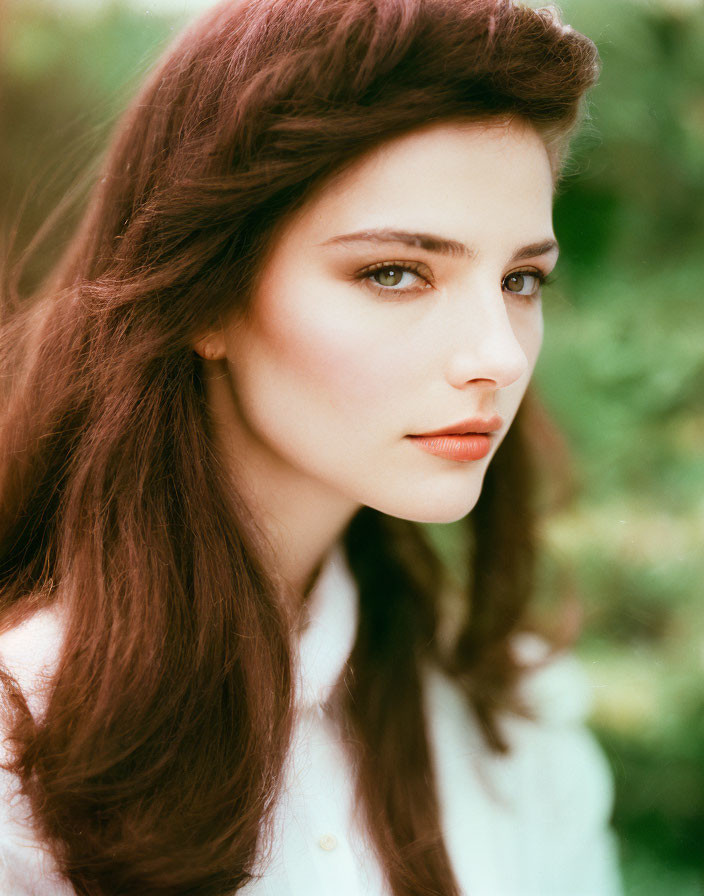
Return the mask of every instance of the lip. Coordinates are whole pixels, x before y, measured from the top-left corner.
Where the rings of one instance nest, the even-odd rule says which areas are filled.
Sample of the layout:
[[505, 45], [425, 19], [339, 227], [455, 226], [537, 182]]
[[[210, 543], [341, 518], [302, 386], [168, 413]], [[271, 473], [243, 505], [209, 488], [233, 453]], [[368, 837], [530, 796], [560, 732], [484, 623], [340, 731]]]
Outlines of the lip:
[[441, 429], [420, 434], [414, 434], [409, 437], [413, 438], [419, 438], [452, 435], [462, 435], [478, 433], [490, 433], [500, 430], [503, 424], [502, 418], [495, 414], [492, 418], [486, 419], [477, 417], [469, 418]]
[[435, 436], [420, 436], [410, 437], [410, 441], [428, 453], [453, 461], [476, 461], [485, 457], [490, 453], [492, 445], [492, 436], [488, 433], [480, 433], [474, 432], [460, 435], [454, 434]]

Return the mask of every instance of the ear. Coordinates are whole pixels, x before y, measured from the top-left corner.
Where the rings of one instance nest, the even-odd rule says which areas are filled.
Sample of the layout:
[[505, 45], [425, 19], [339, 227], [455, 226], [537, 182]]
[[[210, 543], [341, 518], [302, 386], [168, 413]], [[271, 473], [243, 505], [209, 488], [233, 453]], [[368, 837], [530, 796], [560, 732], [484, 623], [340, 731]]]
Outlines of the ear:
[[220, 360], [226, 357], [226, 349], [224, 333], [221, 325], [216, 328], [207, 332], [194, 343], [193, 347], [196, 353], [205, 360]]

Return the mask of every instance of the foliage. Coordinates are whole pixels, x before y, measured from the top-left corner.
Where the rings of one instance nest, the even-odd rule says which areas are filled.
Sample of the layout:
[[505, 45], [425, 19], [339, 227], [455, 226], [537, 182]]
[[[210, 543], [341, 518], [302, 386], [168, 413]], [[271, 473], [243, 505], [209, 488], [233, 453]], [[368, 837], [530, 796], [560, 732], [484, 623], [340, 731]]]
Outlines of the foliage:
[[570, 569], [583, 600], [584, 629], [580, 650], [596, 686], [594, 724], [613, 766], [617, 793], [615, 824], [620, 835], [627, 893], [640, 896], [704, 893], [702, 846], [704, 835], [704, 617], [699, 600], [704, 573], [704, 302], [704, 6], [565, 1], [565, 19], [597, 40], [603, 63], [602, 79], [592, 98], [591, 120], [577, 144], [571, 171], [555, 207], [555, 226], [564, 254], [556, 287], [546, 298], [546, 343], [536, 376], [545, 400], [568, 435], [581, 488], [576, 504], [545, 521], [543, 571], [547, 583]]

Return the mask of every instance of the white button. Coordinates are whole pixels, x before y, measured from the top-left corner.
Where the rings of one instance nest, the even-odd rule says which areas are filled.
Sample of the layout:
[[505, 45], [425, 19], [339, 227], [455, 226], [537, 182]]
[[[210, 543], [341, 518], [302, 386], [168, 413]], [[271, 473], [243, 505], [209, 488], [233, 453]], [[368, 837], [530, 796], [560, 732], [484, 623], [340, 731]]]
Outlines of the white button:
[[334, 835], [330, 834], [325, 834], [319, 838], [318, 844], [320, 848], [326, 851], [333, 851], [337, 846], [338, 841]]

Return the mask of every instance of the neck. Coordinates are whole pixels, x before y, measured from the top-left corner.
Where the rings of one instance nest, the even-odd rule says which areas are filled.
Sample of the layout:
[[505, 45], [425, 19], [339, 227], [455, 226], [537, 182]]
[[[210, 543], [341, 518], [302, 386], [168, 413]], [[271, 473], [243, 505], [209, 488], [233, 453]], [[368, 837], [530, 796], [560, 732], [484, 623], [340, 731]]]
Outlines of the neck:
[[290, 593], [295, 609], [302, 605], [333, 545], [337, 542], [360, 505], [332, 490], [321, 480], [290, 464], [254, 433], [243, 425], [227, 375], [222, 375], [219, 362], [209, 362], [205, 368], [212, 366], [207, 381], [208, 397], [213, 421], [216, 446], [226, 468], [255, 515], [268, 541], [272, 568]]

